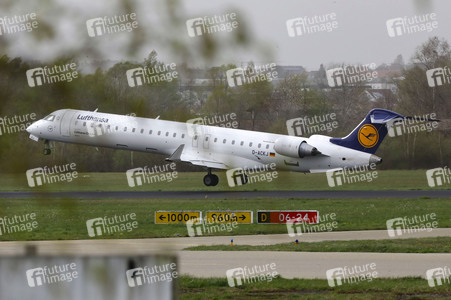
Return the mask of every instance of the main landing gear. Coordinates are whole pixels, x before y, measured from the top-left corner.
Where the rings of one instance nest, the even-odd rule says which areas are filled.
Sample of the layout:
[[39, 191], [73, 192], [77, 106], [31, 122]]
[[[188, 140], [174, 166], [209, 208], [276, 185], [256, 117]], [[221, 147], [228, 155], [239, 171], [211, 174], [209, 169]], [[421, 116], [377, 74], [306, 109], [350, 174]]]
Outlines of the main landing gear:
[[50, 155], [51, 153], [50, 145], [48, 140], [45, 140], [44, 143], [44, 147], [43, 154], [46, 155]]
[[218, 176], [214, 174], [211, 173], [211, 168], [208, 169], [208, 174], [204, 176], [203, 181], [206, 186], [216, 186], [218, 184], [219, 180]]

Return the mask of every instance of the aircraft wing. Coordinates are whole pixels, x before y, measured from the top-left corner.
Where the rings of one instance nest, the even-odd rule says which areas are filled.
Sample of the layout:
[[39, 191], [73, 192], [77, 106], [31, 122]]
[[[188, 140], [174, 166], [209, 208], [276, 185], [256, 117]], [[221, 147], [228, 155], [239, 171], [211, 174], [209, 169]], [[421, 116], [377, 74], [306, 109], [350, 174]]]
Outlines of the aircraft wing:
[[230, 169], [230, 167], [221, 162], [213, 160], [209, 158], [204, 158], [198, 154], [190, 153], [184, 149], [184, 143], [178, 147], [170, 157], [165, 160], [172, 161], [180, 161], [190, 163], [194, 165], [201, 166], [209, 168], [222, 169]]

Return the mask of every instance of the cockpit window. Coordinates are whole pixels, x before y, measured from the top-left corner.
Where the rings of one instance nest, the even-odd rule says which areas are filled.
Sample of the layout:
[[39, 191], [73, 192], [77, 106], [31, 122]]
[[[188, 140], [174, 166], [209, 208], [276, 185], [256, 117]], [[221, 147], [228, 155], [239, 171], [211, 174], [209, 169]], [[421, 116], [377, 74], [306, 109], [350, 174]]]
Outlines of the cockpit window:
[[48, 116], [43, 119], [49, 121], [54, 121], [55, 117], [55, 115], [48, 115]]

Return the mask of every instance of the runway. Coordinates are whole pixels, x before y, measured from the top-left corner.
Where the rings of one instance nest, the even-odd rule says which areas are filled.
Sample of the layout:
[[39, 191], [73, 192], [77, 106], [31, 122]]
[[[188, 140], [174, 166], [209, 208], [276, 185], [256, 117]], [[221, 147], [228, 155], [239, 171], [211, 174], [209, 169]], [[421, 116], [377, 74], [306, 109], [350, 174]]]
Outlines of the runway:
[[395, 190], [373, 191], [342, 191], [339, 190], [335, 191], [99, 191], [77, 191], [53, 192], [30, 191], [0, 192], [0, 199], [31, 199], [35, 198], [64, 199], [155, 199], [159, 198], [164, 199], [219, 199], [272, 198], [291, 198], [314, 199], [363, 199], [386, 198], [412, 198], [412, 199], [424, 197], [437, 198], [451, 198], [451, 190], [415, 190], [401, 191]]
[[[234, 238], [234, 245], [266, 245], [293, 242], [295, 238], [290, 237], [286, 234], [270, 235], [191, 237], [161, 238], [156, 239], [88, 240], [18, 242], [0, 242], [0, 255], [12, 256], [23, 255], [26, 245], [34, 245], [37, 249], [37, 255], [74, 255], [78, 256], [89, 255], [131, 255], [142, 255], [159, 253], [168, 254], [177, 254], [181, 274], [189, 274], [198, 277], [225, 277], [226, 270], [233, 268], [275, 263], [277, 272], [284, 278], [326, 278], [326, 270], [339, 267], [376, 263], [378, 273], [380, 277], [424, 276], [427, 269], [448, 265], [451, 260], [451, 254], [382, 253], [307, 252], [242, 251], [187, 251], [182, 249], [193, 246], [206, 245], [230, 245], [230, 239]], [[387, 230], [372, 230], [370, 231], [354, 231], [309, 233], [296, 237], [301, 243], [319, 241], [342, 240], [370, 240], [389, 239]], [[451, 236], [451, 228], [438, 228], [431, 231], [403, 235], [399, 238]]]
[[311, 279], [315, 278], [326, 279], [326, 271], [338, 267], [351, 269], [355, 266], [363, 266], [374, 263], [378, 277], [397, 277], [418, 276], [424, 278], [427, 270], [451, 264], [451, 254], [428, 254], [406, 253], [360, 253], [338, 252], [285, 252], [263, 251], [244, 251], [240, 252], [220, 251], [203, 251], [200, 260], [198, 251], [184, 251], [179, 254], [180, 268], [181, 273], [199, 277], [225, 277], [227, 270], [246, 266], [250, 269], [255, 266], [262, 266], [268, 264], [275, 263], [277, 272], [284, 278], [302, 278]]

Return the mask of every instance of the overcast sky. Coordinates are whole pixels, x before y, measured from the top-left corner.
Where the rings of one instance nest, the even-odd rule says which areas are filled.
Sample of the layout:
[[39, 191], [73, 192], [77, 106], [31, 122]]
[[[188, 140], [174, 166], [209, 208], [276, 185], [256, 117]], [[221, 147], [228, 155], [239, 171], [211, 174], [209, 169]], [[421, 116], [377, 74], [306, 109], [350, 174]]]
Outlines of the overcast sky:
[[[37, 32], [29, 33], [25, 32], [0, 36], [0, 51], [11, 57], [21, 56], [28, 59], [44, 61], [73, 54], [82, 61], [111, 59], [117, 61], [131, 60], [140, 61], [154, 48], [159, 54], [159, 58], [167, 62], [180, 63], [185, 59], [170, 47], [181, 42], [191, 53], [187, 62], [192, 66], [207, 66], [231, 63], [238, 64], [252, 60], [258, 64], [274, 62], [280, 65], [301, 65], [310, 70], [316, 70], [321, 63], [328, 65], [332, 63], [391, 63], [398, 54], [402, 54], [406, 63], [410, 59], [416, 48], [430, 37], [435, 35], [451, 41], [451, 0], [432, 1], [390, 0], [366, 1], [359, 0], [313, 1], [285, 0], [281, 1], [257, 0], [234, 0], [222, 1], [200, 0], [187, 0], [179, 2], [176, 9], [170, 13], [166, 5], [167, 0], [157, 1], [131, 1], [132, 6], [128, 6], [121, 1], [107, 0], [53, 0], [46, 6], [38, 1], [29, 2], [21, 1], [0, 4], [0, 16], [10, 16], [35, 12], [40, 22]], [[231, 41], [232, 33], [223, 32], [210, 34], [220, 45], [217, 55], [208, 60], [197, 54], [202, 50], [201, 37], [189, 37], [185, 23], [187, 19], [206, 16], [222, 15], [236, 12], [238, 25], [246, 28], [251, 41], [247, 47], [236, 46]], [[133, 33], [123, 32], [100, 37], [88, 37], [85, 21], [92, 18], [124, 14], [133, 12], [137, 13], [140, 30]], [[438, 28], [431, 31], [389, 37], [386, 25], [386, 20], [401, 17], [412, 17], [436, 12]], [[337, 28], [330, 32], [322, 32], [290, 37], [287, 30], [286, 20], [302, 17], [311, 17], [332, 13], [336, 14]], [[132, 40], [140, 45], [133, 52], [125, 46]], [[168, 17], [174, 14], [180, 18], [178, 23]]]

